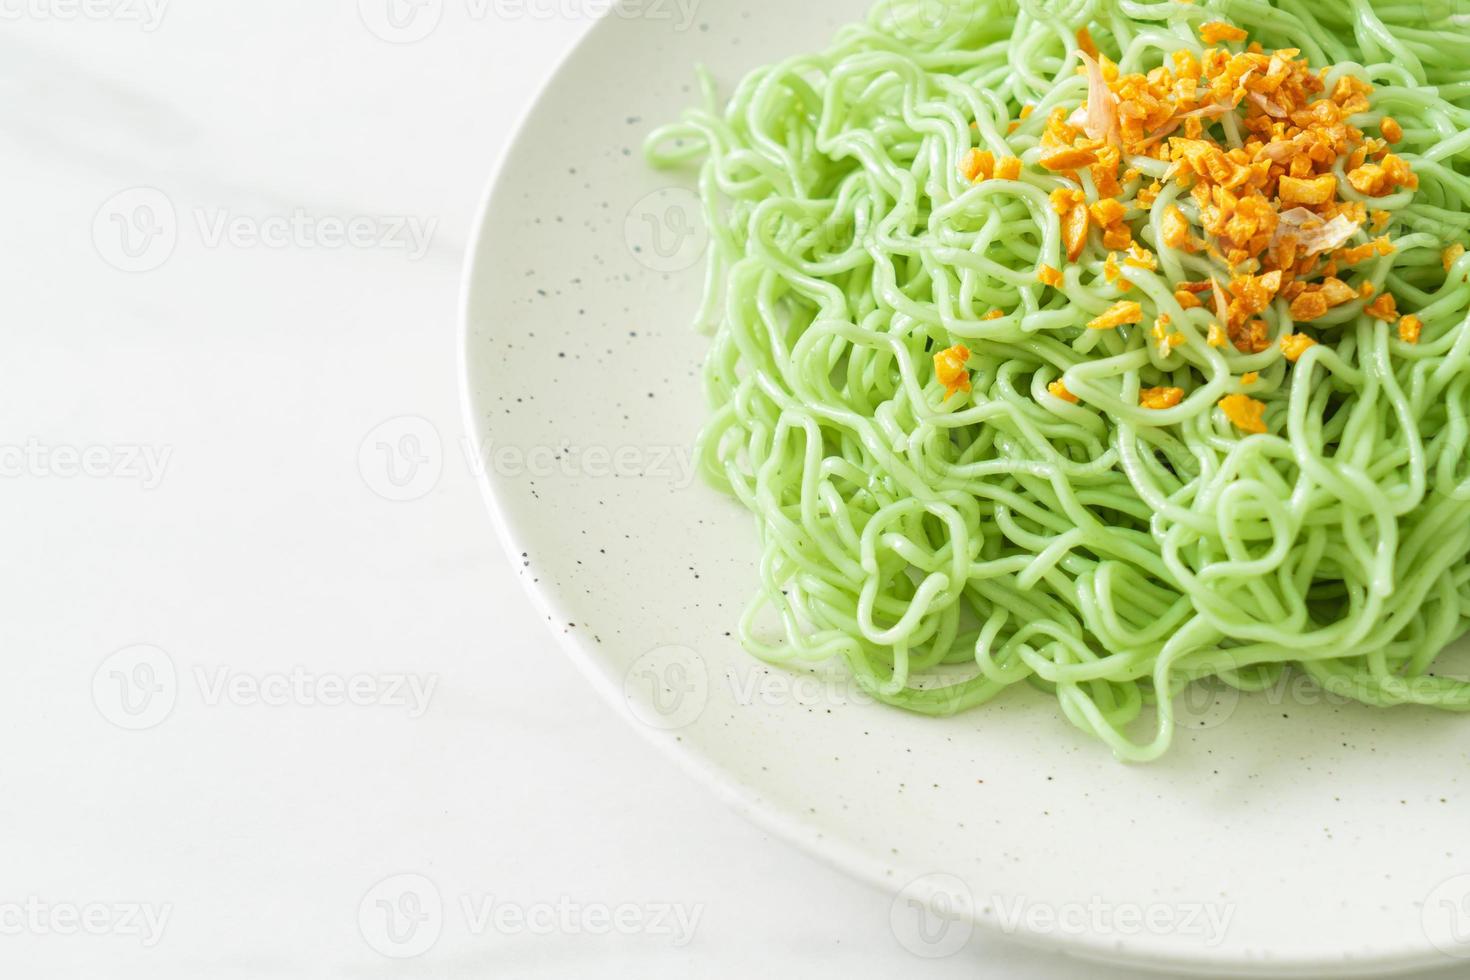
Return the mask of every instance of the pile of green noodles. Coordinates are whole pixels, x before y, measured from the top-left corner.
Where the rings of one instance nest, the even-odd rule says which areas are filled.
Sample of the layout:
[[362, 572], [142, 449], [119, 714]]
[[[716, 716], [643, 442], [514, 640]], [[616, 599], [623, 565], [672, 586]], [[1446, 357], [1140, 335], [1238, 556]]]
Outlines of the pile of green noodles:
[[[934, 715], [969, 709], [1024, 681], [1055, 696], [1067, 718], [1129, 760], [1155, 759], [1170, 745], [1176, 694], [1203, 677], [1258, 691], [1293, 669], [1363, 703], [1470, 709], [1470, 684], [1432, 673], [1436, 658], [1470, 623], [1470, 255], [1444, 270], [1445, 246], [1470, 240], [1470, 20], [1452, 0], [1200, 0], [952, 0], [884, 0], [866, 22], [842, 29], [829, 48], [752, 72], [723, 106], [706, 77], [703, 106], [649, 138], [648, 157], [661, 168], [697, 164], [712, 245], [702, 326], [714, 333], [705, 382], [713, 412], [699, 452], [704, 473], [756, 516], [763, 548], [760, 593], [741, 619], [742, 641], [759, 658], [793, 666], [842, 657], [866, 691], [891, 704]], [[1125, 294], [1106, 281], [1097, 234], [1079, 262], [1067, 263], [1048, 193], [1062, 182], [1035, 164], [1047, 115], [1087, 98], [1075, 33], [1083, 25], [1125, 72], [1148, 71], [1179, 49], [1203, 50], [1197, 27], [1214, 19], [1243, 27], [1268, 50], [1298, 47], [1313, 67], [1357, 74], [1374, 84], [1372, 111], [1350, 120], [1372, 135], [1383, 113], [1400, 121], [1406, 137], [1397, 147], [1422, 184], [1369, 204], [1391, 212], [1394, 253], [1354, 269], [1425, 322], [1418, 346], [1353, 303], [1295, 327], [1282, 300], [1266, 314], [1274, 343], [1259, 355], [1206, 344], [1211, 309], [1179, 309], [1170, 284], [1211, 275], [1208, 259], [1163, 248], [1155, 225], [1133, 221], [1136, 238], [1160, 255], [1158, 272], [1124, 267], [1150, 321], [1104, 332], [1083, 325]], [[1216, 407], [1253, 370], [1270, 434], [1251, 436], [1233, 427]], [[1025, 161], [1020, 181], [966, 182], [957, 166], [972, 145]], [[972, 349], [973, 392], [945, 399], [931, 356], [960, 342]], [[1167, 312], [1188, 342], [1163, 358], [1148, 334], [1153, 314]], [[1186, 401], [1166, 411], [1138, 407], [1140, 388], [1183, 387]], [[1274, 341], [1295, 330], [1321, 341], [1292, 366]], [[1143, 177], [1126, 185], [1125, 203], [1167, 165], [1133, 158]], [[1036, 281], [1042, 262], [1066, 272], [1060, 292]], [[1074, 406], [1047, 392], [1058, 378], [1082, 400]], [[1169, 180], [1152, 216], [1186, 191]], [[1013, 133], [1007, 127], [1027, 103], [1037, 108]]]

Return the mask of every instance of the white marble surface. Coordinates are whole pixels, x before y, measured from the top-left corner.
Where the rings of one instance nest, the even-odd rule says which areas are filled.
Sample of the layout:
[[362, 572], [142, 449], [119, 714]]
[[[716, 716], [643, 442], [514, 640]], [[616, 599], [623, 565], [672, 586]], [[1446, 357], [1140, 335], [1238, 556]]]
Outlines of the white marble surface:
[[[949, 958], [923, 963], [890, 930], [890, 901], [749, 826], [648, 746], [583, 684], [529, 609], [495, 541], [464, 453], [456, 387], [456, 309], [460, 260], [485, 177], [539, 84], [604, 4], [591, 0], [444, 0], [439, 26], [416, 44], [389, 44], [370, 30], [355, 0], [8, 0], [0, 11], [0, 90], [6, 257], [0, 492], [6, 544], [0, 611], [9, 674], [0, 698], [0, 975], [8, 977], [737, 977], [758, 970], [803, 977], [1122, 977], [985, 936]], [[445, 906], [414, 938], [386, 932], [378, 899], [419, 882], [400, 875], [423, 875]]]

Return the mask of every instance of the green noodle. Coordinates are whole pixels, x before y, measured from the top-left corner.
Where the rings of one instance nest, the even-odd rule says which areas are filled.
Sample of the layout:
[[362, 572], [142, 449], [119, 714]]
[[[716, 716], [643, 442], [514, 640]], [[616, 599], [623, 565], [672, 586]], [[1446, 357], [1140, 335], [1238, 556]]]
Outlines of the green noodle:
[[[1024, 681], [1053, 694], [1068, 719], [1130, 761], [1156, 758], [1170, 745], [1176, 693], [1200, 678], [1260, 690], [1293, 668], [1368, 705], [1470, 709], [1470, 684], [1432, 673], [1436, 658], [1470, 623], [1470, 255], [1444, 270], [1443, 248], [1470, 236], [1470, 27], [1450, 0], [1321, 3], [1316, 0], [1020, 0], [883, 0], [864, 23], [844, 28], [829, 48], [752, 72], [722, 107], [706, 78], [704, 106], [649, 138], [649, 159], [665, 168], [696, 163], [712, 242], [702, 326], [714, 332], [705, 378], [713, 415], [699, 449], [703, 472], [756, 516], [763, 548], [760, 591], [741, 621], [743, 643], [761, 659], [795, 666], [841, 657], [874, 697], [916, 712], [944, 715], [975, 706]], [[1197, 27], [1207, 20], [1229, 20], [1267, 48], [1298, 47], [1314, 67], [1353, 73], [1374, 84], [1372, 111], [1351, 120], [1364, 129], [1391, 113], [1406, 133], [1397, 147], [1422, 184], [1371, 203], [1392, 213], [1393, 254], [1363, 267], [1367, 277], [1425, 323], [1417, 346], [1353, 302], [1308, 325], [1320, 343], [1290, 365], [1273, 341], [1294, 329], [1281, 299], [1268, 314], [1273, 346], [1255, 355], [1206, 344], [1209, 309], [1181, 309], [1169, 284], [1210, 275], [1209, 258], [1164, 248], [1155, 222], [1179, 188], [1170, 180], [1138, 238], [1160, 256], [1158, 271], [1125, 267], [1135, 297], [1169, 316], [1188, 342], [1162, 357], [1143, 326], [1088, 331], [1083, 325], [1123, 295], [1105, 276], [1098, 245], [1068, 263], [1048, 193], [1062, 181], [1034, 164], [1049, 110], [1087, 98], [1074, 32], [1084, 24], [1125, 72], [1149, 70], [1178, 49], [1202, 50]], [[1260, 372], [1268, 435], [1235, 430], [1216, 406], [1246, 371]], [[973, 393], [947, 399], [931, 368], [933, 352], [960, 342], [972, 349]], [[972, 145], [1025, 161], [1021, 180], [966, 181], [955, 165]], [[1141, 409], [1137, 394], [1149, 385], [1179, 386], [1189, 394], [1176, 408]], [[1036, 282], [1040, 263], [1065, 270], [1061, 291]], [[1164, 162], [1133, 158], [1145, 181], [1163, 175]], [[1061, 378], [1081, 404], [1060, 401], [1047, 386]], [[1027, 103], [1038, 107], [1013, 133], [1006, 129]], [[1228, 117], [1221, 142], [1240, 142]]]

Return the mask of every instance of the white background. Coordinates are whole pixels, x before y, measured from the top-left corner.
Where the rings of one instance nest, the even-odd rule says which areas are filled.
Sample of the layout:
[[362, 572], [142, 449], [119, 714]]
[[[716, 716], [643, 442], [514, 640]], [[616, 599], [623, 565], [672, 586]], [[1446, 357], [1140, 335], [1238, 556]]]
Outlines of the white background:
[[[354, 0], [2, 0], [0, 33], [5, 339], [0, 371], [0, 509], [5, 527], [1, 619], [7, 672], [0, 703], [0, 975], [20, 977], [743, 977], [754, 971], [808, 977], [1123, 977], [985, 936], [946, 960], [918, 961], [890, 929], [891, 901], [751, 827], [654, 750], [593, 696], [531, 611], [496, 543], [464, 452], [456, 379], [456, 307], [461, 258], [486, 176], [537, 89], [602, 4], [535, 0], [460, 17], [415, 45], [389, 45], [368, 31]], [[371, 888], [396, 874], [422, 874], [445, 904], [433, 946], [419, 959], [393, 960], [375, 950]], [[655, 928], [629, 935], [589, 935], [589, 910], [670, 906], [700, 917], [687, 945]], [[473, 926], [460, 902], [517, 908], [572, 907], [548, 934]], [[168, 918], [156, 943], [118, 918], [139, 903]], [[68, 909], [99, 916], [98, 935], [66, 934]], [[426, 705], [402, 704], [404, 676], [435, 685]], [[321, 241], [351, 218], [364, 218], [355, 246]], [[296, 673], [302, 686], [264, 696], [252, 688]], [[354, 681], [365, 704], [320, 704]]]

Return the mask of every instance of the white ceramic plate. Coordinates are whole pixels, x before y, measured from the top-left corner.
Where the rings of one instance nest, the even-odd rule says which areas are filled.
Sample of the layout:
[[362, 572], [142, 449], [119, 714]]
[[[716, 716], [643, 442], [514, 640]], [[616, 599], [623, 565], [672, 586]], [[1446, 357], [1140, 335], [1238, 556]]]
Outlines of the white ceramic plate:
[[690, 476], [690, 447], [706, 410], [697, 374], [707, 342], [687, 327], [701, 292], [702, 235], [688, 185], [644, 167], [640, 140], [696, 98], [692, 65], [703, 62], [727, 85], [753, 66], [822, 44], [839, 25], [863, 15], [868, 0], [744, 0], [726, 3], [631, 0], [600, 21], [548, 85], [520, 132], [487, 201], [467, 272], [464, 351], [467, 412], [486, 459], [485, 485], [507, 546], [553, 631], [609, 699], [752, 817], [852, 873], [894, 891], [894, 935], [920, 956], [953, 954], [976, 924], [1097, 958], [1172, 970], [1238, 974], [1363, 973], [1456, 963], [1452, 951], [1470, 958], [1470, 719], [1418, 711], [1383, 712], [1334, 703], [1296, 689], [1245, 699], [1222, 694], [1192, 706], [1172, 754], [1153, 766], [1124, 766], [1062, 719], [1049, 699], [1026, 690], [949, 721], [917, 718], [853, 697], [841, 674], [795, 677], [755, 664], [729, 636], [755, 581], [756, 541], [749, 516]]

